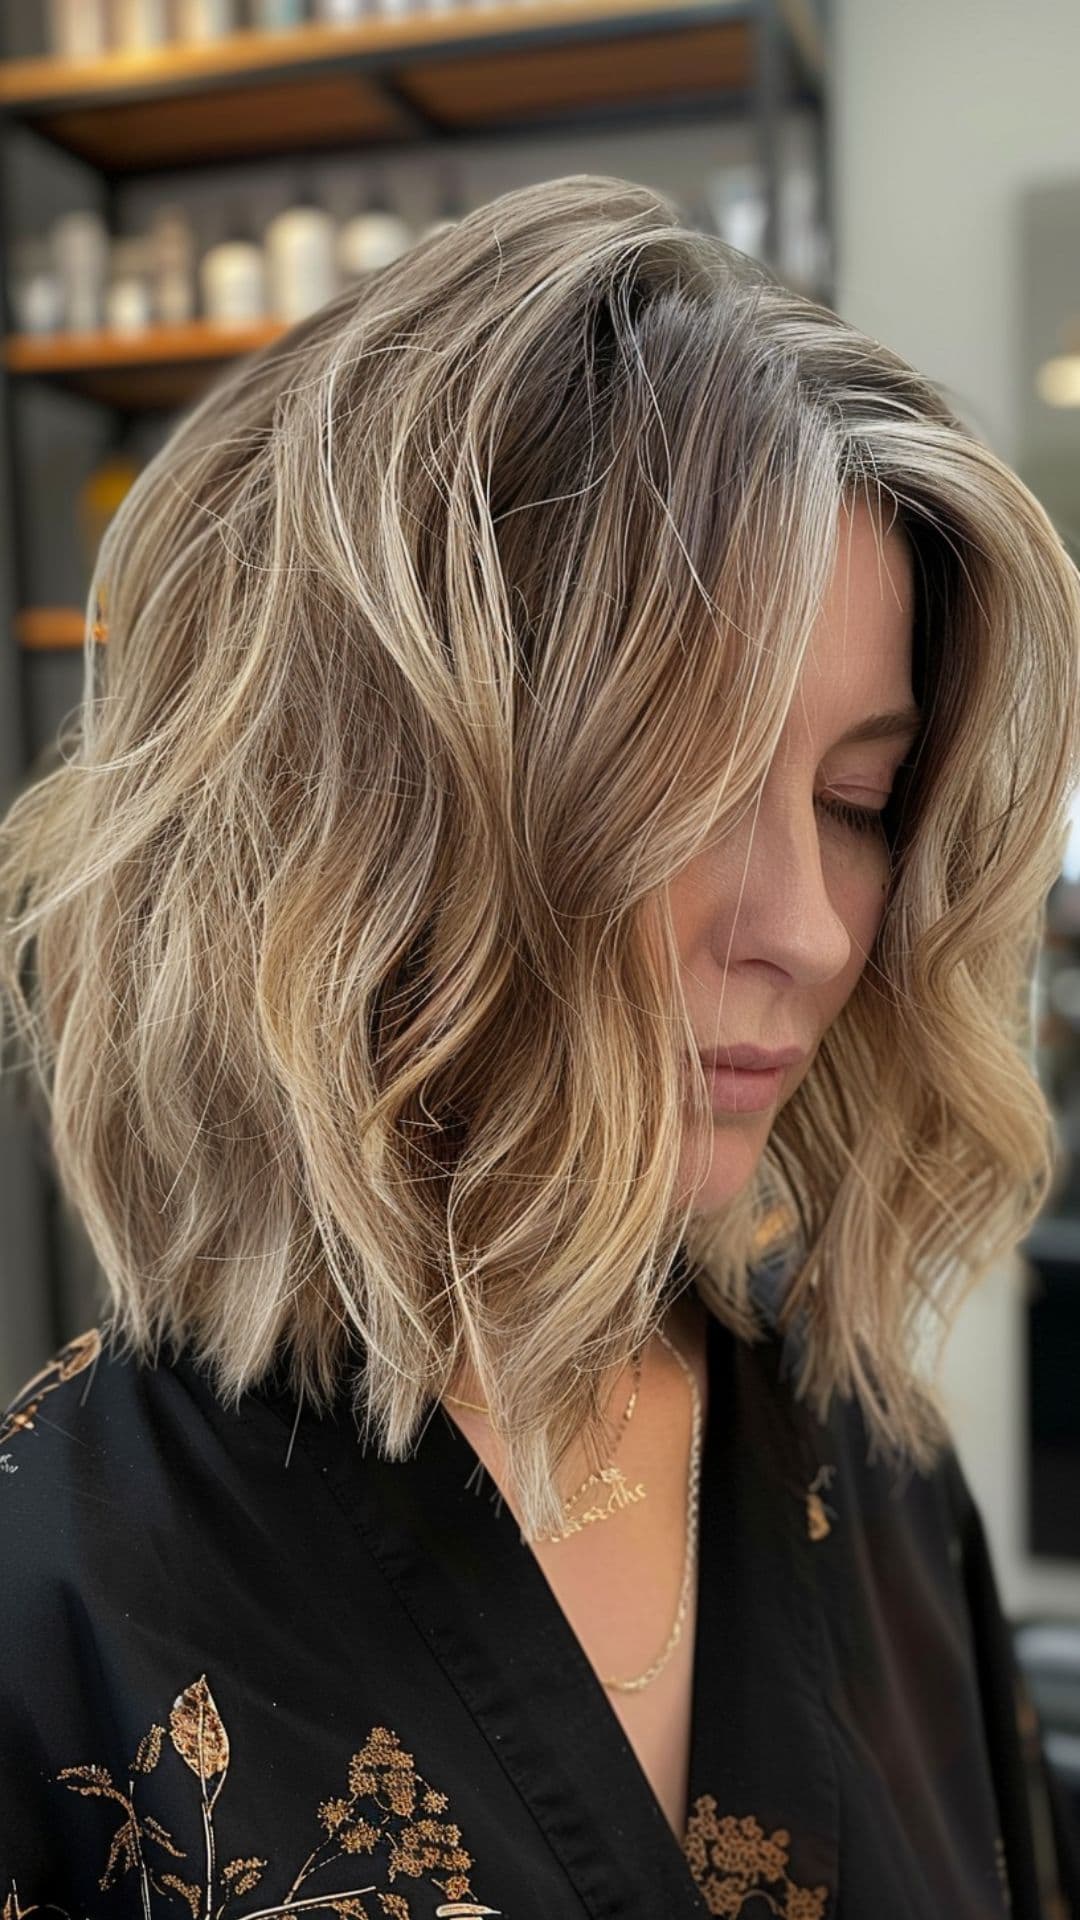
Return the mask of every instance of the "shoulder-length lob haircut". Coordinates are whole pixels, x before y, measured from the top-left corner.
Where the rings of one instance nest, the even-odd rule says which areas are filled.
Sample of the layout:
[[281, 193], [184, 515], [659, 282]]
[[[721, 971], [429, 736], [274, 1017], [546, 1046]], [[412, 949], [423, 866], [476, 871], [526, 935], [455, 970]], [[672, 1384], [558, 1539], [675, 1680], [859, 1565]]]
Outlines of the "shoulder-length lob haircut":
[[[835, 1391], [862, 1403], [873, 1451], [928, 1470], [948, 1435], [925, 1353], [979, 1277], [1017, 1244], [1053, 1187], [1059, 1148], [1032, 1062], [1032, 975], [1077, 779], [1080, 576], [1039, 501], [903, 359], [717, 239], [684, 228], [674, 201], [621, 178], [572, 175], [506, 194], [428, 239], [229, 371], [151, 459], [106, 530], [88, 591], [83, 705], [55, 766], [25, 785], [1, 824], [2, 988], [45, 1099], [57, 1176], [103, 1268], [112, 1338], [154, 1359], [164, 1338], [188, 1341], [231, 1400], [278, 1362], [320, 1409], [345, 1382], [386, 1457], [402, 1458], [463, 1357], [475, 1366], [529, 1528], [560, 1524], [554, 1474], [573, 1438], [600, 1439], [600, 1375], [645, 1339], [668, 1302], [683, 1243], [710, 1309], [747, 1340], [762, 1334], [749, 1282], [767, 1220], [786, 1220], [793, 1265], [785, 1312], [805, 1329], [795, 1390], [823, 1416]], [[859, 984], [773, 1128], [753, 1182], [717, 1215], [694, 1214], [676, 1171], [688, 1129], [710, 1149], [708, 1097], [681, 988], [665, 884], [754, 799], [776, 748], [836, 554], [840, 509], [861, 493], [912, 542], [917, 599], [913, 684], [925, 725], [886, 819], [892, 874], [881, 931]]]

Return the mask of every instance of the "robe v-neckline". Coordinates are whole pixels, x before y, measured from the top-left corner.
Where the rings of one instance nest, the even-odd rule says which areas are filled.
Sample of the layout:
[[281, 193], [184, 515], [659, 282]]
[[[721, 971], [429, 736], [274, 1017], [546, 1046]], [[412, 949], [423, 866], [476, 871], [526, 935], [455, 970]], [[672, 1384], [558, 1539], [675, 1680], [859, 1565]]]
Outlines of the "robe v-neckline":
[[[836, 1871], [836, 1781], [821, 1775], [816, 1618], [798, 1568], [783, 1491], [798, 1500], [805, 1481], [795, 1428], [775, 1399], [779, 1347], [775, 1337], [751, 1348], [709, 1313], [707, 1323], [708, 1400], [703, 1428], [687, 1829], [681, 1844], [574, 1629], [476, 1451], [443, 1407], [434, 1404], [409, 1458], [395, 1463], [360, 1445], [357, 1419], [345, 1403], [323, 1419], [302, 1414], [297, 1428], [330, 1488], [485, 1736], [594, 1920], [677, 1920], [710, 1912], [703, 1889], [716, 1845], [775, 1862], [771, 1833], [810, 1811], [815, 1879]], [[779, 1633], [764, 1665], [753, 1626], [763, 1602]], [[783, 1726], [767, 1725], [767, 1696], [775, 1703], [778, 1667], [790, 1680]]]

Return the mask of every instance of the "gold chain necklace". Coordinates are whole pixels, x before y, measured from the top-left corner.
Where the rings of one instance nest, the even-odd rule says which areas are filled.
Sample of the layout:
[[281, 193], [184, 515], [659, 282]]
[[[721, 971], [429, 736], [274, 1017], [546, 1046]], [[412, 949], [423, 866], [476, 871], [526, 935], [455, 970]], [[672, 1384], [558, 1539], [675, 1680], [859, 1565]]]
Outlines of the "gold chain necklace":
[[[675, 1620], [662, 1651], [644, 1673], [631, 1679], [603, 1678], [605, 1688], [628, 1692], [642, 1690], [663, 1670], [680, 1639], [689, 1601], [697, 1550], [699, 1518], [702, 1422], [700, 1393], [694, 1372], [685, 1358], [661, 1330], [657, 1329], [657, 1336], [674, 1356], [685, 1373], [690, 1387], [692, 1406], [692, 1435], [688, 1475], [687, 1528], [683, 1573]], [[599, 1477], [603, 1481], [614, 1474], [609, 1467], [598, 1475], [591, 1473], [581, 1487], [563, 1503], [566, 1512]], [[635, 1384], [629, 1405], [620, 1423], [619, 1440], [628, 1422], [637, 1398], [641, 1369], [641, 1357], [635, 1357]], [[487, 1415], [489, 1409], [444, 1395], [450, 1402]], [[569, 1532], [581, 1531], [576, 1525], [560, 1535], [547, 1536], [554, 1544], [565, 1538]], [[592, 1517], [606, 1519], [611, 1514], [598, 1508]], [[643, 1485], [636, 1496], [644, 1498]]]
[[[632, 1362], [634, 1385], [628, 1404], [622, 1415], [612, 1454], [616, 1453], [637, 1401], [643, 1361], [638, 1352]], [[623, 1482], [623, 1476], [609, 1464], [598, 1473], [591, 1471], [577, 1491], [563, 1499], [564, 1514], [598, 1480], [606, 1483], [614, 1477]], [[563, 1533], [533, 1536], [535, 1540], [546, 1539], [549, 1544], [556, 1544], [582, 1528], [580, 1523], [563, 1529]], [[454, 1404], [488, 1415], [489, 1409], [445, 1394], [443, 1398]], [[609, 1516], [601, 1510], [597, 1510], [590, 1518], [601, 1519]], [[638, 1497], [644, 1497], [643, 1490]]]

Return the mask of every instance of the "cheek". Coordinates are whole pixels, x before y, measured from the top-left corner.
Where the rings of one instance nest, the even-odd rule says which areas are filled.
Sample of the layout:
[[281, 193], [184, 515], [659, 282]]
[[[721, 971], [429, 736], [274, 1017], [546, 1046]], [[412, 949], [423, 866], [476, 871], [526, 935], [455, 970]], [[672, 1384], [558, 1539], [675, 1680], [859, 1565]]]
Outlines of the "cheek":
[[[822, 842], [822, 879], [829, 902], [848, 933], [851, 944], [849, 965], [833, 984], [834, 995], [842, 1006], [866, 965], [886, 910], [892, 858], [885, 839], [875, 834], [862, 838], [838, 829], [834, 837]], [[666, 885], [677, 946], [685, 954], [699, 939], [704, 916], [719, 900], [738, 900], [744, 878], [741, 855], [722, 866], [716, 851], [702, 855]], [[646, 921], [657, 908], [655, 901], [646, 910]]]
[[884, 844], [865, 850], [865, 857], [851, 861], [842, 872], [835, 873], [830, 890], [833, 906], [848, 932], [851, 949], [848, 965], [836, 983], [838, 1004], [844, 1003], [866, 967], [879, 933], [888, 902], [890, 878], [890, 855]]

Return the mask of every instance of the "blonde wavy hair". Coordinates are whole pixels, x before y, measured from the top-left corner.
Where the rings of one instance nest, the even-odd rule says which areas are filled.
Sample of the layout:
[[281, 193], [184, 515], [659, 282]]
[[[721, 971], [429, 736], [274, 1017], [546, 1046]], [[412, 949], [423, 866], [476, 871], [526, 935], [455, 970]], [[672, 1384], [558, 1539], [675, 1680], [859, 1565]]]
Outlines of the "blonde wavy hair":
[[[84, 1224], [107, 1287], [109, 1337], [154, 1362], [165, 1339], [189, 1344], [231, 1402], [281, 1361], [298, 1393], [323, 1408], [344, 1385], [387, 1458], [408, 1454], [428, 1409], [466, 1358], [476, 1370], [526, 1522], [536, 1533], [561, 1524], [555, 1472], [575, 1438], [600, 1442], [600, 1376], [646, 1340], [690, 1270], [710, 1310], [747, 1341], [763, 1337], [751, 1279], [776, 1224], [789, 1276], [780, 1325], [803, 1330], [794, 1390], [825, 1418], [834, 1393], [859, 1396], [874, 1451], [928, 1469], [947, 1437], [925, 1360], [969, 1290], [1023, 1236], [1051, 1189], [1060, 1149], [1032, 1063], [1032, 978], [1078, 773], [1079, 577], [1044, 509], [927, 380], [891, 351], [718, 239], [686, 228], [669, 198], [621, 178], [572, 175], [502, 195], [347, 291], [221, 378], [151, 459], [106, 529], [88, 593], [81, 712], [60, 730], [58, 764], [26, 781], [0, 826], [1, 991], [32, 1068], [63, 1196]], [[753, 800], [773, 757], [836, 554], [838, 511], [860, 492], [906, 533], [915, 559], [914, 687], [925, 725], [886, 816], [892, 874], [881, 930], [859, 983], [773, 1127], [752, 1183], [714, 1214], [698, 1214], [676, 1175], [689, 1124], [709, 1151], [709, 1100], [683, 995], [665, 884]]]

